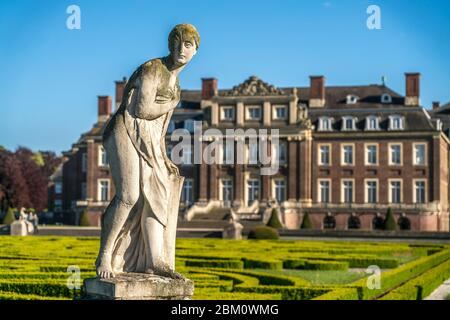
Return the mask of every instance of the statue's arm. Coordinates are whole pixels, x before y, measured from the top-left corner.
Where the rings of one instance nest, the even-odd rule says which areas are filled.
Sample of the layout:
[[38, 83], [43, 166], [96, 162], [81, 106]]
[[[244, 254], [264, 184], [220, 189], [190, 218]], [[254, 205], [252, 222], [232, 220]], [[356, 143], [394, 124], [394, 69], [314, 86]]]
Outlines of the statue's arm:
[[138, 80], [139, 84], [137, 87], [137, 97], [135, 111], [135, 116], [142, 119], [151, 120], [155, 119], [167, 113], [175, 107], [173, 101], [159, 100], [156, 96], [158, 85], [161, 79], [157, 64], [152, 61], [151, 66], [144, 67]]

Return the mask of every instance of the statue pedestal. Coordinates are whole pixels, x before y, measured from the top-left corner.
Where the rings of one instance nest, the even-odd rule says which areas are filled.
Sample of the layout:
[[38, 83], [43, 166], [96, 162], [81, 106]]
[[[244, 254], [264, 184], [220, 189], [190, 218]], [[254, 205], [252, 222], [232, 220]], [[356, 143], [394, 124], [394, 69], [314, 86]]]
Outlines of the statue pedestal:
[[89, 278], [84, 281], [85, 299], [110, 300], [190, 300], [194, 291], [194, 285], [192, 281], [188, 279], [184, 280], [176, 280], [164, 277], [149, 274], [137, 273], [122, 273], [111, 279]]

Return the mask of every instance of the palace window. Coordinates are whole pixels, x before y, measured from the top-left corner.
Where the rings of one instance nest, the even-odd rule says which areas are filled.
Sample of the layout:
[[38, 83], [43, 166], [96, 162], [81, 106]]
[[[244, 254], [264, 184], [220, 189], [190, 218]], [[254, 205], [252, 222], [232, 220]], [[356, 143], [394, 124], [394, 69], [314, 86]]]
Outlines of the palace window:
[[426, 201], [426, 181], [424, 180], [415, 180], [414, 183], [414, 203], [425, 203]]
[[259, 181], [258, 179], [250, 179], [248, 180], [247, 181], [247, 190], [248, 194], [247, 205], [250, 206], [252, 205], [254, 201], [259, 199], [259, 190], [260, 186]]
[[365, 202], [368, 203], [377, 203], [378, 194], [377, 185], [378, 187], [378, 182], [375, 180], [368, 180], [366, 181], [365, 190]]
[[287, 106], [285, 105], [275, 105], [273, 108], [273, 119], [276, 120], [282, 120], [287, 119]]
[[221, 199], [223, 202], [224, 206], [228, 207], [232, 205], [231, 204], [233, 196], [233, 189], [232, 180], [230, 179], [221, 179]]
[[87, 154], [85, 151], [83, 154], [82, 152], [82, 156], [81, 163], [82, 171], [83, 173], [87, 172]]
[[186, 129], [189, 133], [193, 133], [194, 132], [195, 122], [195, 121], [191, 119], [188, 119], [184, 121], [184, 129]]
[[246, 119], [249, 120], [260, 120], [261, 118], [261, 107], [259, 106], [247, 106], [246, 109]]
[[356, 104], [358, 102], [359, 98], [358, 96], [354, 95], [347, 95], [346, 99], [346, 103], [349, 104]]
[[185, 179], [181, 195], [181, 202], [183, 202], [189, 204], [193, 203], [193, 180], [191, 179]]
[[61, 194], [62, 192], [62, 182], [56, 182], [55, 185], [54, 190], [55, 194]]
[[396, 115], [392, 116], [389, 116], [389, 130], [403, 130], [404, 128], [404, 124], [403, 117], [401, 116]]
[[354, 145], [352, 144], [343, 144], [342, 147], [342, 155], [341, 161], [342, 165], [353, 165], [354, 163], [354, 151], [353, 153]]
[[276, 163], [282, 164], [286, 163], [287, 159], [287, 145], [285, 141], [279, 141], [279, 143], [277, 144], [273, 144], [273, 157], [274, 155], [273, 161]]
[[400, 144], [389, 144], [389, 164], [392, 165], [401, 165], [402, 163], [402, 145]]
[[378, 157], [377, 153], [378, 149], [378, 145], [376, 144], [370, 144], [366, 145], [366, 165], [377, 165], [378, 163]]
[[401, 192], [402, 194], [401, 185], [401, 181], [397, 180], [394, 180], [389, 182], [389, 202], [392, 203], [401, 203], [401, 197], [402, 199]]
[[190, 146], [183, 146], [182, 151], [182, 158], [181, 160], [183, 165], [188, 165], [192, 164], [192, 147]]
[[107, 159], [107, 155], [105, 149], [104, 150], [103, 146], [99, 146], [99, 158], [98, 165], [101, 166], [107, 166], [108, 164]]
[[60, 199], [55, 199], [54, 202], [54, 211], [61, 211], [62, 209], [62, 200]]
[[319, 119], [319, 126], [318, 130], [321, 131], [331, 131], [332, 129], [332, 118], [326, 117], [322, 117], [320, 118]]
[[318, 146], [319, 150], [319, 156], [318, 161], [319, 159], [319, 165], [330, 165], [331, 161], [330, 154], [331, 145], [320, 145]]
[[273, 182], [273, 190], [276, 200], [280, 203], [286, 200], [286, 183], [285, 179], [274, 179]]
[[322, 203], [329, 203], [330, 201], [330, 191], [331, 193], [330, 186], [330, 180], [319, 180], [319, 186], [318, 201]]
[[356, 120], [354, 117], [347, 116], [342, 118], [342, 130], [355, 130], [356, 128], [355, 124]]
[[258, 152], [259, 148], [258, 147], [258, 143], [249, 143], [248, 146], [248, 164], [257, 164], [258, 160]]
[[381, 99], [381, 103], [387, 103], [385, 104], [392, 103], [392, 98], [389, 94], [385, 93], [383, 95], [382, 93]]
[[353, 203], [354, 201], [354, 184], [353, 180], [343, 180], [342, 183], [342, 202], [345, 203]]
[[368, 130], [379, 130], [379, 121], [378, 117], [374, 116], [368, 116], [366, 119], [366, 125], [365, 129]]
[[426, 144], [424, 143], [415, 143], [414, 146], [414, 157], [413, 161], [414, 165], [425, 165], [426, 163]]
[[98, 197], [99, 201], [106, 202], [104, 201], [109, 201], [109, 180], [104, 179], [100, 179], [98, 182]]
[[224, 143], [222, 144], [222, 148], [223, 162], [221, 163], [228, 164], [233, 164], [234, 162], [234, 140], [229, 139], [225, 139]]
[[232, 106], [222, 106], [221, 109], [221, 120], [229, 121], [233, 121], [235, 117], [235, 108]]

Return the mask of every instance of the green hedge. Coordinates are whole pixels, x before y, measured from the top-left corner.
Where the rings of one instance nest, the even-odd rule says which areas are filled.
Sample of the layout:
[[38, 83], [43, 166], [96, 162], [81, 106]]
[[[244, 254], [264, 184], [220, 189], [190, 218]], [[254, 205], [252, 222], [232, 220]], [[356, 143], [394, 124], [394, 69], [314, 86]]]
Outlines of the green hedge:
[[14, 281], [6, 280], [0, 281], [0, 291], [4, 291], [19, 294], [27, 294], [43, 296], [75, 298], [81, 296], [81, 290], [75, 290], [69, 289], [65, 281], [52, 281], [48, 279], [44, 281], [33, 280], [29, 281]]
[[283, 269], [283, 262], [278, 260], [274, 260], [266, 259], [262, 260], [252, 259], [243, 258], [244, 266], [245, 269], [264, 269], [279, 270]]
[[275, 240], [279, 239], [279, 234], [277, 230], [273, 228], [265, 226], [260, 226], [258, 227], [253, 228], [255, 229], [251, 229], [248, 235], [248, 239], [270, 239]]
[[427, 271], [421, 275], [399, 287], [390, 292], [381, 298], [383, 300], [421, 300], [426, 297], [433, 292], [434, 288], [435, 289], [450, 277], [450, 260], [447, 261]]
[[357, 300], [359, 299], [358, 288], [354, 287], [356, 288], [341, 288], [334, 290], [328, 292], [324, 294], [314, 298], [313, 300]]
[[186, 268], [190, 266], [193, 267], [216, 268], [222, 268], [239, 269], [243, 269], [244, 265], [244, 262], [240, 260], [203, 260], [197, 259], [199, 260], [186, 260], [185, 263]]
[[237, 292], [255, 293], [270, 294], [281, 293], [281, 300], [309, 300], [328, 292], [331, 288], [321, 287], [307, 287], [285, 286], [273, 286], [261, 285], [257, 287], [236, 287], [234, 290]]

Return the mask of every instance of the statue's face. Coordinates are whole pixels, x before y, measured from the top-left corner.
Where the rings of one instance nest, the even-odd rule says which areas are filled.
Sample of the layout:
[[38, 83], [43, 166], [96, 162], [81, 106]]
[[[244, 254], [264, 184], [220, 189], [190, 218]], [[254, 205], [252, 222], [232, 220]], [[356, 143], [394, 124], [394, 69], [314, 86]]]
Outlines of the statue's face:
[[188, 63], [193, 57], [196, 53], [197, 52], [196, 45], [193, 39], [189, 39], [191, 40], [187, 40], [175, 41], [172, 56], [173, 54], [173, 59], [174, 63], [180, 65], [184, 65]]

